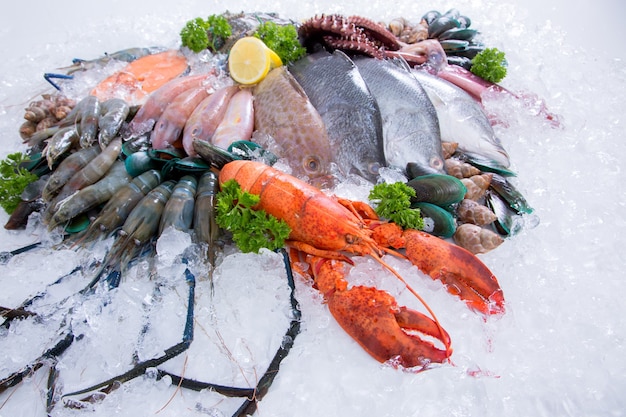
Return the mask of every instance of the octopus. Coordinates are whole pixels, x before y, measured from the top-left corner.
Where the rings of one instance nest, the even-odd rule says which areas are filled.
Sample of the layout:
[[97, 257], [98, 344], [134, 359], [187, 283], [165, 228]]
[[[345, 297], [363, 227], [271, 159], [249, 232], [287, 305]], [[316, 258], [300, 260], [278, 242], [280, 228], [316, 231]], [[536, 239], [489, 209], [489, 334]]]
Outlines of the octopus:
[[330, 49], [338, 49], [347, 53], [360, 54], [378, 58], [402, 57], [411, 65], [418, 65], [428, 62], [437, 64], [444, 59], [446, 55], [439, 42], [432, 40], [425, 40], [412, 44], [404, 43], [385, 26], [363, 16], [354, 16], [346, 17], [337, 14], [316, 16], [307, 20], [299, 27], [298, 32], [300, 39], [310, 52], [315, 50], [316, 46], [321, 45]]

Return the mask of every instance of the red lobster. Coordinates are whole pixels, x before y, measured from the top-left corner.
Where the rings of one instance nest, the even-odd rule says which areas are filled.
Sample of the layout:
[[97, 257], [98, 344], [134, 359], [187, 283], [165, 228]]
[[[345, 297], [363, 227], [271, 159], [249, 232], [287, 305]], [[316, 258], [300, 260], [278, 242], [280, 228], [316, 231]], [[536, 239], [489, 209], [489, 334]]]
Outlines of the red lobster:
[[[421, 313], [398, 305], [390, 294], [372, 287], [356, 286], [349, 289], [345, 279], [344, 261], [351, 262], [344, 253], [371, 256], [404, 282], [401, 276], [380, 258], [385, 253], [401, 254], [389, 248], [404, 248], [408, 259], [422, 271], [445, 284], [449, 292], [459, 296], [472, 308], [485, 314], [499, 313], [504, 311], [504, 298], [496, 278], [480, 260], [464, 249], [417, 230], [403, 230], [395, 224], [379, 220], [369, 205], [329, 197], [316, 188], [292, 176], [260, 163], [249, 161], [235, 161], [223, 166], [219, 176], [220, 185], [234, 178], [243, 190], [261, 196], [256, 209], [261, 209], [286, 222], [292, 229], [287, 246], [305, 253], [315, 285], [324, 295], [331, 313], [344, 330], [375, 358], [381, 362], [392, 360], [406, 368], [419, 366], [425, 367], [432, 362], [442, 363], [451, 356], [450, 338], [426, 303], [408, 286], [409, 290], [419, 298], [430, 314], [432, 319]], [[418, 336], [414, 332], [430, 336], [443, 344], [443, 350]]]

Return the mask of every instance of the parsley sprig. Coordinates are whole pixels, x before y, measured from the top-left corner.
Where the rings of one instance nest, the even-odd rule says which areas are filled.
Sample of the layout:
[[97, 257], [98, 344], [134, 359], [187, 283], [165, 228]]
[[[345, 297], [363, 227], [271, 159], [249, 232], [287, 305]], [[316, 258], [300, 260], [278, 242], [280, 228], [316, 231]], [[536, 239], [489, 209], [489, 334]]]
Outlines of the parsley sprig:
[[272, 250], [282, 248], [291, 231], [287, 223], [272, 216], [262, 210], [254, 210], [252, 207], [259, 203], [260, 196], [242, 191], [238, 183], [234, 180], [230, 180], [222, 184], [221, 190], [217, 195], [217, 224], [221, 227], [232, 232], [234, 241], [242, 252], [257, 252], [264, 247]]
[[284, 63], [293, 62], [303, 57], [306, 53], [306, 49], [299, 43], [297, 30], [294, 25], [289, 24], [285, 25], [279, 25], [272, 21], [268, 21], [260, 24], [254, 36], [260, 39], [281, 58]]
[[208, 48], [215, 52], [218, 48], [218, 41], [224, 42], [232, 33], [232, 28], [225, 17], [220, 15], [212, 15], [205, 19], [198, 17], [187, 22], [180, 32], [182, 45], [187, 47], [197, 53]]
[[505, 57], [505, 53], [495, 48], [486, 48], [474, 57], [472, 61], [471, 72], [488, 81], [495, 83], [502, 81], [505, 77], [507, 73], [507, 62]]
[[375, 210], [379, 216], [390, 220], [404, 228], [408, 228], [420, 230], [424, 228], [424, 222], [419, 209], [411, 209], [411, 198], [416, 196], [415, 190], [406, 184], [401, 182], [393, 183], [381, 183], [374, 186], [369, 195], [369, 199], [376, 205]]
[[29, 159], [19, 151], [8, 155], [4, 160], [0, 161], [0, 206], [9, 214], [13, 213], [21, 199], [20, 195], [28, 185], [39, 177], [19, 165]]

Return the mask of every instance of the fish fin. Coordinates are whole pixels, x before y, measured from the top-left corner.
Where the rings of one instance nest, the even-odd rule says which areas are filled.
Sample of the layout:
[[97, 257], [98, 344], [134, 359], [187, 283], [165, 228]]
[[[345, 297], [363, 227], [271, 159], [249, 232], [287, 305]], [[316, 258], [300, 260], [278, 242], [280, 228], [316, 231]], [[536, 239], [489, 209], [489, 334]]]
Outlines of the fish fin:
[[345, 53], [343, 51], [339, 50], [335, 50], [332, 54], [343, 59], [347, 62], [353, 67], [356, 68], [356, 66], [352, 59]]
[[408, 72], [411, 72], [411, 68], [405, 58], [401, 57], [392, 57], [387, 59], [387, 61], [393, 64], [397, 67]]
[[288, 68], [284, 67], [285, 75], [289, 83], [292, 85], [293, 89], [307, 101], [310, 101], [308, 96], [305, 91], [288, 69]]

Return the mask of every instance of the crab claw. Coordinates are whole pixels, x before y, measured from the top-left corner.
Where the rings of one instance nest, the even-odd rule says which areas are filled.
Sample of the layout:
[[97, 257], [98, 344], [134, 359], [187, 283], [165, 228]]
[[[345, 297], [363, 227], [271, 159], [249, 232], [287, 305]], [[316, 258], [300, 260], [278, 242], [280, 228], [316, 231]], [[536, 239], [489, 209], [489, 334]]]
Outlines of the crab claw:
[[[315, 258], [312, 264], [316, 286], [325, 296], [331, 313], [341, 327], [373, 357], [381, 362], [391, 361], [406, 368], [420, 367], [425, 368], [430, 362], [442, 363], [452, 354], [449, 335], [433, 320], [421, 313], [404, 307], [399, 307], [393, 297], [388, 293], [371, 287], [357, 286], [347, 289], [347, 283], [343, 280], [345, 264], [334, 260]], [[439, 350], [428, 338], [438, 340], [445, 348]]]

